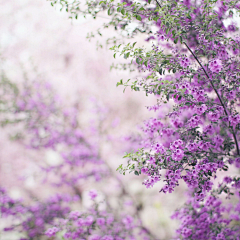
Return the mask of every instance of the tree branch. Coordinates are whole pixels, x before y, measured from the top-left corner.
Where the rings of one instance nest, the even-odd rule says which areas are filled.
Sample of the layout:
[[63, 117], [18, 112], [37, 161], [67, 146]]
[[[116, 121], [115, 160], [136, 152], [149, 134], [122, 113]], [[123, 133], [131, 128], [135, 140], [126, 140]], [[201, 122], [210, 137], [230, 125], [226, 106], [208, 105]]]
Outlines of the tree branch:
[[[210, 83], [215, 92], [216, 93], [219, 100], [224, 109], [225, 115], [228, 117], [229, 116], [227, 112], [227, 110], [224, 103], [223, 102], [217, 90], [214, 86], [208, 74], [203, 66], [196, 56], [187, 44], [185, 41], [184, 44], [186, 46], [189, 51], [193, 56], [203, 70], [205, 74], [209, 80]], [[233, 136], [235, 143], [237, 151], [237, 155], [240, 155], [238, 142], [234, 131], [232, 126], [230, 126], [230, 122], [229, 124], [229, 127], [231, 127], [232, 131]]]

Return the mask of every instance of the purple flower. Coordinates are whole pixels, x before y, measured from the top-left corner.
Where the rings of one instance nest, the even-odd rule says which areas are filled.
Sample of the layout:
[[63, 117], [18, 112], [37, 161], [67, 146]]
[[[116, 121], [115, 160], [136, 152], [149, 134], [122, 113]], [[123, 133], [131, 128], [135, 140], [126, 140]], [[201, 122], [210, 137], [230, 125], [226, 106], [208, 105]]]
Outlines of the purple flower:
[[80, 218], [76, 220], [76, 223], [75, 221], [76, 226], [80, 227], [85, 225], [85, 220], [82, 218]]
[[179, 140], [176, 140], [172, 143], [170, 145], [170, 149], [172, 150], [179, 149], [177, 148], [182, 149], [183, 149], [183, 141], [181, 139], [177, 139]]
[[210, 61], [209, 66], [210, 70], [214, 73], [219, 73], [222, 69], [222, 61], [219, 59], [212, 59], [214, 60]]
[[237, 115], [231, 116], [230, 115], [229, 120], [231, 124], [231, 125], [235, 126], [240, 123], [240, 116], [238, 113]]
[[220, 112], [216, 110], [217, 111], [212, 112], [211, 110], [208, 114], [209, 120], [213, 122], [217, 122], [221, 115], [221, 113]]
[[105, 219], [103, 218], [97, 218], [97, 220], [96, 221], [99, 226], [101, 226], [105, 225]]
[[94, 217], [90, 215], [86, 217], [88, 218], [85, 219], [85, 224], [86, 226], [90, 226], [94, 221]]
[[180, 149], [176, 149], [172, 154], [172, 157], [174, 161], [181, 161], [184, 155], [184, 151]]
[[49, 237], [55, 236], [55, 234], [60, 230], [56, 227], [52, 227], [54, 228], [50, 228], [44, 233]]
[[101, 236], [95, 234], [91, 236], [87, 239], [92, 240], [100, 240], [101, 238]]
[[97, 192], [95, 190], [91, 190], [90, 192], [89, 190], [89, 195], [92, 200], [96, 198], [97, 196]]

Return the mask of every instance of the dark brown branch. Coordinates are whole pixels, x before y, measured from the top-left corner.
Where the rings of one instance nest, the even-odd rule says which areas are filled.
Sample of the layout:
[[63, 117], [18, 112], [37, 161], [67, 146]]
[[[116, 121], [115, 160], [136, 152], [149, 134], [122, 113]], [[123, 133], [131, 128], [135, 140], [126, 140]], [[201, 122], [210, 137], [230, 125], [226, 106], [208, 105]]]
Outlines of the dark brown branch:
[[[184, 42], [185, 45], [190, 52], [198, 63], [203, 70], [205, 74], [209, 80], [210, 83], [215, 92], [216, 93], [219, 100], [224, 109], [225, 115], [228, 117], [227, 109], [226, 109], [225, 105], [222, 100], [218, 92], [214, 86], [208, 74], [203, 66], [196, 56], [187, 44], [188, 43]], [[237, 155], [240, 155], [238, 143], [235, 133], [232, 127], [230, 128], [232, 128], [232, 132], [236, 147], [237, 151]]]
[[156, 0], [158, 6], [161, 8], [161, 6], [159, 2], [157, 1], [159, 0]]

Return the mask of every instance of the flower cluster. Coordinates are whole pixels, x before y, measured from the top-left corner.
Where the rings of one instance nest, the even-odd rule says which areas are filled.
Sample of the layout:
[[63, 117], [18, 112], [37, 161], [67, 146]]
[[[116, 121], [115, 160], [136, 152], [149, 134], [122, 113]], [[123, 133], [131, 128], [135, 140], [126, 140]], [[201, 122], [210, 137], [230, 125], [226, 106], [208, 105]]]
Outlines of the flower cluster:
[[180, 220], [181, 224], [177, 231], [177, 235], [183, 239], [188, 239], [190, 240], [197, 239], [201, 240], [206, 239], [220, 240], [235, 239], [239, 239], [240, 228], [236, 226], [231, 226], [232, 221], [239, 221], [239, 218], [236, 213], [240, 211], [239, 204], [235, 208], [230, 205], [228, 207], [224, 205], [224, 202], [216, 195], [209, 195], [204, 203], [200, 203], [190, 198], [185, 206], [181, 209], [175, 212], [172, 217]]
[[[12, 225], [3, 229], [6, 231], [17, 231], [25, 233], [28, 238], [33, 239], [37, 238], [43, 235], [47, 228], [49, 224], [53, 224], [54, 220], [57, 218], [64, 218], [70, 212], [69, 203], [75, 202], [79, 200], [79, 196], [61, 195], [55, 195], [44, 201], [37, 201], [31, 205], [27, 205], [23, 201], [15, 200], [11, 199], [5, 190], [1, 188], [0, 195], [0, 212], [2, 217], [6, 218], [10, 216], [17, 220], [18, 224], [13, 223]], [[52, 233], [58, 231], [56, 229], [52, 229], [48, 234], [50, 237], [50, 234], [55, 235]]]
[[214, 73], [218, 73], [222, 70], [223, 66], [222, 65], [222, 61], [219, 59], [213, 59], [209, 64], [209, 66], [210, 70]]
[[[48, 237], [55, 236], [59, 232], [63, 234], [63, 238], [71, 240], [75, 239], [108, 240], [112, 240], [135, 239], [135, 232], [138, 227], [131, 216], [122, 214], [121, 217], [114, 216], [112, 213], [105, 210], [100, 210], [100, 205], [94, 202], [92, 206], [86, 211], [81, 212], [79, 211], [71, 211], [66, 218], [60, 219], [56, 222], [54, 227], [49, 228], [45, 233]], [[147, 239], [143, 231], [141, 229], [138, 233], [138, 238], [136, 239], [141, 239], [145, 236], [144, 240]], [[92, 196], [92, 192], [90, 192], [90, 196]]]

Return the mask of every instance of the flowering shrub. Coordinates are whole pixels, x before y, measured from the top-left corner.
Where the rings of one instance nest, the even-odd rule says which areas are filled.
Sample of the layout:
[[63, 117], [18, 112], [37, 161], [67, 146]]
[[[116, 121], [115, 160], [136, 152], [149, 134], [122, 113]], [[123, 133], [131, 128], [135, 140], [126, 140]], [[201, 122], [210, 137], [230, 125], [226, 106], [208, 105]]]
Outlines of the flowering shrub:
[[[30, 85], [25, 82], [22, 86], [15, 85], [6, 79], [2, 80], [2, 90], [4, 90], [2, 95], [3, 103], [2, 108], [6, 107], [7, 111], [1, 117], [2, 126], [14, 127], [10, 132], [20, 144], [34, 151], [41, 152], [41, 150], [51, 149], [60, 155], [61, 159], [60, 163], [53, 165], [44, 165], [44, 162], [40, 163], [40, 174], [48, 173], [46, 179], [43, 179], [44, 187], [48, 188], [53, 187], [58, 191], [67, 191], [71, 194], [57, 194], [49, 199], [43, 198], [38, 198], [30, 193], [30, 202], [11, 198], [3, 188], [0, 189], [0, 212], [2, 219], [6, 219], [6, 226], [3, 232], [17, 232], [24, 236], [21, 240], [30, 239], [32, 240], [46, 237], [50, 238], [60, 236], [66, 239], [134, 239], [136, 236], [141, 239], [148, 239], [153, 235], [142, 223], [137, 204], [134, 203], [131, 195], [125, 187], [121, 180], [115, 177], [111, 169], [101, 157], [97, 143], [98, 143], [98, 132], [94, 131], [94, 135], [88, 132], [87, 128], [81, 129], [77, 118], [78, 114], [78, 109], [71, 109], [63, 110], [52, 88], [43, 81], [38, 81], [34, 82]], [[108, 206], [106, 210], [102, 210], [101, 206], [95, 201], [92, 207], [83, 212], [73, 211], [75, 202], [81, 209], [83, 199], [82, 192], [80, 187], [83, 183], [95, 181], [106, 181], [106, 179], [112, 180], [117, 180], [120, 185], [120, 190], [124, 196], [124, 202], [118, 203], [119, 208], [123, 209], [126, 200], [131, 200], [130, 212], [124, 214], [115, 210], [113, 211], [107, 198], [104, 203]], [[90, 199], [94, 200], [97, 196], [97, 192], [93, 190], [89, 192]], [[11, 102], [6, 100], [11, 98]]]
[[[106, 1], [88, 1], [87, 10], [83, 14], [91, 13], [95, 18], [101, 10], [108, 9], [108, 15], [112, 16], [109, 25], [114, 25], [122, 34], [131, 20], [138, 20], [136, 29], [149, 35], [147, 41], [153, 41], [152, 49], [148, 50], [135, 46], [137, 42], [124, 45], [115, 45], [109, 49], [114, 50], [114, 58], [118, 54], [123, 55], [125, 59], [131, 58], [131, 67], [137, 69], [141, 74], [142, 79], [131, 82], [129, 80], [125, 83], [121, 80], [117, 85], [129, 86], [136, 91], [144, 90], [147, 94], [155, 94], [159, 101], [157, 106], [150, 106], [149, 110], [159, 111], [166, 109], [163, 104], [167, 104], [169, 109], [165, 116], [149, 120], [143, 129], [142, 139], [139, 143], [139, 150], [124, 156], [129, 159], [126, 168], [122, 165], [117, 169], [124, 175], [126, 171], [133, 172], [137, 175], [143, 174], [147, 176], [143, 183], [148, 188], [163, 179], [165, 186], [161, 188], [159, 192], [172, 193], [182, 180], [186, 183], [191, 199], [178, 217], [182, 219], [186, 217], [189, 221], [184, 222], [177, 232], [182, 239], [234, 239], [239, 233], [238, 225], [232, 230], [227, 226], [236, 219], [225, 220], [222, 214], [225, 210], [221, 207], [211, 210], [211, 206], [217, 207], [223, 204], [218, 198], [222, 195], [223, 191], [219, 191], [220, 186], [214, 188], [214, 183], [220, 171], [228, 171], [229, 165], [235, 162], [237, 167], [240, 153], [239, 146], [239, 115], [238, 111], [240, 94], [239, 89], [239, 58], [237, 54], [240, 48], [239, 37], [235, 34], [237, 30], [236, 24], [225, 26], [225, 20], [234, 16], [239, 12], [240, 4], [236, 1], [198, 1], [155, 1], [155, 6], [151, 4], [152, 1], [133, 2], [129, 1]], [[230, 190], [239, 184], [239, 179], [235, 177], [235, 183], [224, 190], [230, 196], [235, 194]], [[71, 14], [77, 17], [79, 8], [69, 5]], [[151, 27], [153, 23], [157, 29], [154, 35]], [[220, 196], [211, 196], [216, 190]], [[136, 37], [133, 30], [129, 37]], [[206, 202], [206, 207], [199, 202]], [[65, 9], [70, 10], [67, 4]]]
[[13, 217], [14, 215], [15, 222], [11, 226], [4, 228], [4, 231], [14, 231], [23, 232], [27, 234], [28, 239], [36, 239], [39, 237], [44, 236], [44, 232], [49, 224], [53, 224], [54, 218], [62, 218], [66, 217], [70, 210], [69, 206], [70, 202], [77, 201], [79, 196], [72, 197], [68, 195], [57, 195], [52, 197], [48, 199], [44, 202], [37, 202], [33, 205], [24, 205], [23, 201], [14, 200], [8, 196], [7, 192], [2, 188], [0, 190], [0, 213], [2, 217], [6, 218], [10, 216]]
[[[156, 112], [156, 117], [145, 122], [137, 142], [138, 149], [126, 154], [127, 165], [121, 164], [118, 168], [119, 173], [133, 172], [137, 176], [142, 174], [146, 177], [142, 184], [149, 188], [162, 180], [165, 184], [159, 190], [163, 193], [172, 193], [180, 184], [186, 183], [188, 200], [173, 216], [182, 222], [176, 233], [178, 239], [239, 239], [240, 232], [239, 223], [239, 190], [240, 180], [238, 176], [231, 176], [230, 167], [239, 172], [240, 161], [239, 138], [240, 123], [239, 106], [240, 91], [239, 87], [239, 58], [240, 40], [237, 34], [238, 28], [233, 17], [238, 17], [240, 6], [238, 1], [219, 0], [215, 1], [177, 1], [171, 0], [161, 1], [136, 1], [98, 0], [86, 1], [86, 5], [80, 7], [80, 1], [50, 0], [52, 6], [57, 5], [69, 12], [71, 18], [78, 18], [79, 13], [84, 16], [91, 15], [96, 19], [100, 12], [107, 12], [109, 21], [103, 25], [103, 29], [114, 25], [116, 33], [123, 37], [119, 40], [115, 37], [111, 39], [114, 44], [110, 49], [114, 52], [114, 57], [123, 56], [128, 63], [120, 64], [114, 68], [138, 72], [137, 80], [118, 81], [117, 86], [129, 87], [135, 91], [144, 91], [147, 95], [151, 94], [156, 96], [157, 104], [147, 108]], [[32, 94], [27, 87], [19, 98], [14, 100], [11, 108], [17, 117], [11, 122], [16, 123], [24, 120], [17, 115], [24, 112], [29, 147], [36, 149], [43, 148], [56, 148], [60, 143], [64, 150], [61, 154], [64, 162], [57, 170], [67, 165], [84, 167], [88, 163], [92, 164], [89, 175], [106, 176], [110, 172], [98, 156], [96, 145], [92, 146], [78, 127], [75, 110], [70, 113], [61, 114], [50, 94], [43, 96], [40, 92]], [[39, 222], [40, 229], [33, 231], [22, 225], [30, 239], [45, 231], [45, 235], [51, 238], [62, 232], [64, 239], [132, 239], [136, 238], [135, 228], [138, 228], [150, 238], [156, 239], [143, 225], [136, 223], [129, 215], [114, 217], [110, 208], [102, 212], [96, 204], [86, 212], [73, 211], [67, 215], [65, 209], [61, 216], [47, 217], [46, 223], [53, 226], [45, 230]], [[138, 32], [147, 34], [146, 42], [152, 41], [151, 49], [139, 47], [137, 41], [124, 44], [122, 38], [136, 39]], [[61, 174], [61, 181], [73, 187], [83, 175], [74, 176], [70, 170], [70, 176]], [[11, 199], [4, 197], [1, 213], [15, 215], [15, 211], [10, 208], [14, 204]], [[95, 164], [103, 165], [104, 170], [98, 172], [93, 168]], [[25, 213], [34, 212], [34, 216], [40, 216], [28, 207]], [[128, 29], [132, 22], [136, 23], [132, 30]], [[56, 113], [57, 118], [51, 118], [52, 112]], [[9, 124], [10, 120], [4, 120], [3, 125]], [[233, 21], [227, 27], [227, 20]], [[91, 198], [95, 198], [95, 194], [91, 192]], [[29, 221], [36, 222], [30, 216]], [[100, 36], [102, 30], [97, 30]], [[43, 208], [38, 207], [44, 213]]]
[[[122, 215], [120, 219], [113, 215], [114, 214], [105, 210], [103, 211], [99, 210], [99, 205], [95, 202], [89, 210], [84, 212], [74, 211], [70, 212], [67, 218], [61, 219], [60, 218], [58, 222], [55, 227], [50, 228], [46, 231], [46, 235], [50, 237], [55, 236], [56, 233], [62, 230], [67, 232], [63, 235], [65, 239], [85, 239], [98, 240], [102, 239], [109, 240], [118, 239], [116, 240], [129, 239], [134, 239], [134, 229], [138, 229], [138, 225], [134, 221], [132, 217], [128, 215]], [[137, 233], [138, 239], [145, 235], [145, 231], [143, 229]], [[97, 196], [96, 194], [93, 199]], [[90, 191], [90, 195], [92, 195]]]

